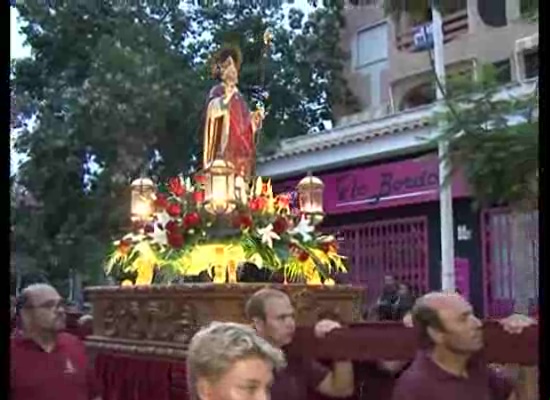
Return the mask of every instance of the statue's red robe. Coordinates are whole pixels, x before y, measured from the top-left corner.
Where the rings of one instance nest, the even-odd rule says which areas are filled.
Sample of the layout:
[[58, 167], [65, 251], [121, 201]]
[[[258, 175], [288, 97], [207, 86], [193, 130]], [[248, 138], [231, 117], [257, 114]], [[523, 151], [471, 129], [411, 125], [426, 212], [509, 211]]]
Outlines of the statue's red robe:
[[[246, 103], [240, 93], [237, 90], [232, 96], [227, 105], [228, 112], [225, 116], [211, 117], [206, 112], [205, 131], [205, 138], [204, 149], [205, 153], [204, 160], [205, 165], [211, 162], [219, 155], [225, 160], [233, 164], [238, 175], [249, 177], [253, 171], [252, 171], [255, 160], [255, 145], [254, 140], [255, 128], [251, 120], [251, 113]], [[207, 110], [212, 101], [224, 97], [224, 86], [220, 84], [211, 89], [207, 103]], [[227, 137], [223, 140], [223, 132], [224, 118], [229, 117]]]

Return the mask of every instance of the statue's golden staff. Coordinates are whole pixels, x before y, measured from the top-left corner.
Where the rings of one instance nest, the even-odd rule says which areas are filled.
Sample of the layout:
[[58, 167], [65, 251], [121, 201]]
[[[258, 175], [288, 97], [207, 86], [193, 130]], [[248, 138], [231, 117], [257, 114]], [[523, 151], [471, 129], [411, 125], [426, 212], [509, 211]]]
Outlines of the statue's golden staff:
[[[271, 46], [273, 35], [268, 27], [264, 32], [263, 36], [262, 57], [260, 63], [260, 85], [253, 88], [252, 96], [256, 101], [256, 109], [260, 109], [265, 110], [265, 102], [268, 98], [269, 94], [265, 87], [265, 75], [266, 65], [269, 55], [269, 50]], [[255, 149], [258, 149], [262, 127], [260, 127], [255, 135]], [[254, 159], [252, 177], [255, 177], [256, 168], [256, 164]]]
[[[272, 42], [273, 36], [270, 30], [267, 28], [263, 35], [262, 57], [260, 63], [260, 85], [255, 88], [254, 93], [254, 97], [256, 101], [256, 109], [265, 109], [265, 101], [269, 98], [269, 94], [265, 86], [265, 75], [266, 65], [268, 58], [269, 54], [269, 50]], [[259, 136], [257, 133], [256, 138], [256, 149], [259, 143]]]

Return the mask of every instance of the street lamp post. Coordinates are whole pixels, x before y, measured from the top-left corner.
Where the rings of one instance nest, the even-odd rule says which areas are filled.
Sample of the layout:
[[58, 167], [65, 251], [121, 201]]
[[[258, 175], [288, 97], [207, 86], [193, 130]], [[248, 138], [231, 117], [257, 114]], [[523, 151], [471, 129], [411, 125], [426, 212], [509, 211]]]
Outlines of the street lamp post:
[[[440, 203], [441, 239], [441, 290], [454, 291], [455, 287], [454, 246], [454, 235], [452, 185], [451, 182], [445, 182], [446, 178], [449, 174], [451, 168], [449, 160], [446, 156], [448, 145], [448, 141], [441, 139], [438, 143], [439, 167]], [[439, 109], [443, 107], [445, 80], [444, 46], [442, 16], [440, 11], [437, 6], [436, 1], [432, 1], [432, 24], [435, 73], [439, 82], [436, 86], [436, 92], [437, 108]], [[437, 128], [439, 133], [442, 131], [443, 127], [440, 123]]]

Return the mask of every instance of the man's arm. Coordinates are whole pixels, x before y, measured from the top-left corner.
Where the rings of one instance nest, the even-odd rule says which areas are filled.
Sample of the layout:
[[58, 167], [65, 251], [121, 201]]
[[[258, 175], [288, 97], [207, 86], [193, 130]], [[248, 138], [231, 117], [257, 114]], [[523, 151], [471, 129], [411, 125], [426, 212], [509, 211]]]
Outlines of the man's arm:
[[[533, 400], [538, 397], [537, 388], [538, 379], [536, 367], [520, 367], [517, 381], [512, 384], [509, 380], [508, 385], [512, 386], [506, 400]], [[520, 314], [513, 314], [499, 321], [503, 329], [510, 334], [520, 334], [526, 328], [537, 324], [537, 321], [530, 317]], [[493, 384], [498, 383], [498, 375], [493, 371], [491, 378]]]
[[538, 385], [537, 367], [519, 367], [518, 376], [515, 382], [511, 383], [512, 388], [510, 393], [506, 400], [534, 400], [538, 398]]
[[[332, 370], [330, 371], [316, 388], [318, 392], [326, 396], [340, 398], [350, 397], [354, 392], [354, 380], [353, 365], [351, 361], [339, 361], [334, 362]], [[329, 332], [342, 327], [338, 322], [328, 319], [323, 319], [315, 325], [314, 331], [316, 338], [324, 338]]]
[[339, 362], [335, 362], [333, 368], [326, 376], [323, 380], [317, 387], [317, 391], [323, 395], [330, 397], [341, 398], [350, 397], [354, 392], [354, 382], [353, 365], [351, 361], [341, 361]]

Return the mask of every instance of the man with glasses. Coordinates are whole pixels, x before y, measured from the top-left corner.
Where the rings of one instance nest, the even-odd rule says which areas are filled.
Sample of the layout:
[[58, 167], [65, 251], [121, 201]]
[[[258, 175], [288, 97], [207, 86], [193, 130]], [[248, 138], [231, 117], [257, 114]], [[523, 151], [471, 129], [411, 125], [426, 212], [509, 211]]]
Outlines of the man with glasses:
[[65, 303], [56, 290], [48, 284], [35, 284], [27, 287], [21, 294], [19, 309], [22, 326], [22, 330], [12, 337], [10, 349], [11, 356], [10, 375], [10, 390], [11, 398], [17, 400], [29, 399], [38, 400], [101, 400], [93, 378], [93, 374], [89, 367], [84, 345], [75, 337], [63, 331], [65, 327]]

